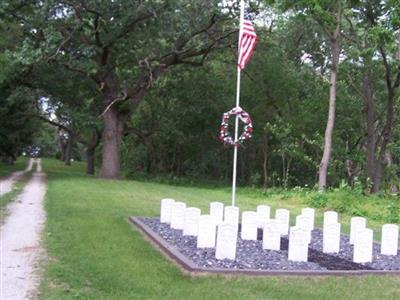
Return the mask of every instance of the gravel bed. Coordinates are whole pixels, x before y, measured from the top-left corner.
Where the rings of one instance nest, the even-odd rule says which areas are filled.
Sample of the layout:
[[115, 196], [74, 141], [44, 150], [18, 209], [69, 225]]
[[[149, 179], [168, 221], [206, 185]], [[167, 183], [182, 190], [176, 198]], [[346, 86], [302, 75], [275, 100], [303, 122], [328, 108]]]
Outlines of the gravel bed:
[[[380, 254], [380, 243], [373, 242], [373, 259], [371, 263], [365, 263], [361, 265], [366, 269], [387, 270], [400, 270], [400, 250], [396, 256], [389, 256]], [[340, 244], [340, 249], [339, 253], [328, 254], [330, 256], [339, 259], [345, 260], [351, 262], [353, 258], [353, 246], [349, 242], [349, 236], [342, 234]], [[322, 253], [322, 244], [323, 232], [319, 229], [315, 229], [312, 233], [312, 239], [309, 248], [317, 251]]]
[[309, 247], [309, 262], [293, 262], [288, 260], [288, 236], [283, 236], [281, 240], [281, 251], [265, 250], [262, 249], [262, 231], [259, 230], [258, 241], [251, 241], [243, 240], [238, 236], [236, 257], [236, 261], [226, 260], [217, 260], [215, 257], [215, 249], [211, 248], [207, 248], [197, 249], [196, 244], [197, 238], [190, 236], [183, 236], [181, 230], [171, 229], [169, 225], [165, 224], [159, 222], [159, 218], [143, 218], [142, 221], [178, 251], [200, 267], [215, 268], [243, 269], [266, 270], [374, 270], [400, 270], [400, 253], [396, 256], [384, 256], [379, 254], [380, 248], [380, 244], [374, 243], [374, 258], [372, 263], [358, 264], [352, 262], [352, 251], [353, 246], [349, 244], [349, 237], [345, 235], [341, 235], [341, 246], [339, 254], [326, 254], [322, 252], [322, 231], [318, 229], [312, 231], [312, 240]]

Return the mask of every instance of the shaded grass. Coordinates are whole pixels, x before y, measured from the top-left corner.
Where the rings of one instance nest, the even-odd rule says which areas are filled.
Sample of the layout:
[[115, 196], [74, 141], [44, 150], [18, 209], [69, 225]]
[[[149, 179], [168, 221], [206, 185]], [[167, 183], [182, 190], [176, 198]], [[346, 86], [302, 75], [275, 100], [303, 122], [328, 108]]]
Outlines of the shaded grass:
[[29, 158], [28, 157], [24, 157], [20, 156], [22, 157], [18, 157], [16, 161], [13, 165], [6, 165], [1, 162], [0, 163], [0, 180], [3, 177], [10, 175], [11, 173], [16, 171], [20, 171], [24, 170], [27, 166]]
[[[268, 277], [256, 278], [240, 276], [234, 277], [211, 276], [194, 278], [184, 275], [147, 242], [143, 239], [137, 231], [132, 229], [127, 220], [129, 215], [144, 216], [157, 216], [159, 212], [159, 203], [161, 198], [170, 197], [183, 201], [207, 211], [210, 201], [221, 201], [229, 205], [230, 197], [229, 188], [218, 188], [180, 187], [148, 182], [126, 181], [105, 181], [84, 175], [83, 166], [78, 164], [68, 167], [57, 161], [51, 160], [43, 160], [44, 171], [48, 174], [48, 191], [46, 197], [46, 208], [48, 219], [44, 236], [46, 247], [51, 258], [47, 265], [41, 287], [41, 299], [235, 299], [399, 299], [400, 277], [381, 277], [374, 276], [358, 277]], [[304, 205], [292, 199], [290, 201], [266, 198], [239, 192], [237, 199], [241, 209], [254, 209], [257, 204], [265, 203], [275, 207], [286, 207], [291, 209], [293, 214], [298, 212]]]

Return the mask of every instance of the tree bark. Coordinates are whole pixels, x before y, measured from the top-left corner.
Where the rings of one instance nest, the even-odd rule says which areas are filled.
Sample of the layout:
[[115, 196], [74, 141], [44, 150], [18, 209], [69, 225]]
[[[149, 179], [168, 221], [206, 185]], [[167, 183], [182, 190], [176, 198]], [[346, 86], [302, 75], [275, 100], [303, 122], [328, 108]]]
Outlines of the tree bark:
[[[397, 184], [396, 185], [397, 180], [391, 180], [389, 183], [389, 189], [391, 194], [398, 194], [399, 192], [399, 188]], [[392, 169], [394, 164], [392, 154], [389, 152], [391, 151], [387, 151], [385, 155], [388, 168], [391, 169]], [[394, 170], [390, 170], [391, 176], [396, 177]]]
[[336, 100], [336, 91], [338, 66], [340, 53], [340, 44], [339, 40], [340, 36], [340, 26], [341, 12], [339, 7], [336, 18], [337, 22], [336, 30], [330, 39], [331, 47], [331, 63], [330, 84], [329, 105], [328, 118], [325, 133], [324, 150], [319, 169], [319, 190], [323, 192], [326, 188], [327, 178], [327, 173], [332, 150], [332, 139], [334, 126], [335, 122]]
[[[389, 63], [387, 58], [386, 53], [383, 47], [379, 47], [380, 53], [382, 57], [382, 61], [385, 69], [385, 76], [387, 91], [388, 93], [387, 98], [388, 100], [386, 110], [386, 121], [380, 138], [379, 139], [379, 152], [376, 164], [375, 171], [376, 169], [373, 179], [373, 183], [371, 191], [372, 193], [376, 193], [380, 191], [383, 177], [383, 172], [386, 162], [385, 158], [388, 144], [389, 144], [392, 137], [392, 133], [394, 124], [395, 112], [395, 104], [396, 94], [398, 89], [400, 85], [400, 69], [397, 69], [396, 77], [394, 81], [392, 81], [392, 74], [391, 67]], [[398, 45], [398, 49], [400, 52], [400, 39]]]
[[64, 162], [65, 161], [66, 143], [64, 139], [64, 135], [63, 137], [62, 133], [59, 133], [59, 140], [60, 156], [60, 160]]
[[72, 149], [73, 143], [73, 138], [70, 134], [66, 143], [64, 158], [65, 165], [70, 166], [71, 164]]
[[1, 161], [6, 165], [13, 165], [15, 161], [15, 158], [14, 157], [9, 155], [4, 155], [6, 156], [2, 156]]
[[323, 156], [321, 160], [319, 171], [319, 190], [324, 191], [326, 187], [327, 177], [327, 172], [331, 156], [332, 148], [332, 139], [334, 126], [335, 122], [336, 100], [337, 71], [337, 69], [340, 51], [338, 41], [335, 41], [332, 45], [332, 66], [330, 80], [330, 93], [329, 104], [328, 119], [326, 128], [325, 133], [325, 138]]
[[268, 185], [268, 172], [267, 168], [268, 158], [268, 138], [266, 137], [264, 137], [263, 150], [263, 188], [266, 189]]
[[363, 81], [363, 95], [365, 107], [367, 129], [366, 162], [367, 175], [370, 180], [374, 180], [377, 169], [376, 171], [376, 160], [375, 156], [376, 146], [375, 119], [375, 114], [373, 93], [372, 82], [372, 77], [371, 70], [372, 69], [368, 68], [364, 76]]
[[99, 143], [101, 137], [101, 133], [95, 128], [94, 130], [93, 128], [92, 134], [89, 140], [86, 145], [86, 154], [87, 164], [86, 173], [90, 175], [94, 175], [95, 173], [95, 152], [96, 148]]
[[94, 175], [95, 173], [95, 147], [87, 147], [86, 151], [86, 155], [87, 163], [86, 173], [90, 175]]
[[382, 137], [382, 141], [380, 145], [380, 149], [377, 163], [376, 164], [375, 171], [373, 179], [373, 183], [371, 191], [372, 193], [376, 193], [380, 191], [382, 182], [383, 174], [384, 167], [386, 163], [385, 154], [386, 156], [387, 145], [389, 144], [392, 134], [393, 125], [394, 121], [394, 114], [395, 96], [395, 92], [393, 88], [390, 88], [388, 92], [388, 98], [387, 113], [386, 122], [383, 130]]
[[122, 139], [123, 123], [115, 105], [110, 107], [104, 115], [103, 119], [104, 127], [103, 135], [102, 140], [102, 163], [100, 173], [100, 178], [111, 179], [120, 179], [120, 144]]

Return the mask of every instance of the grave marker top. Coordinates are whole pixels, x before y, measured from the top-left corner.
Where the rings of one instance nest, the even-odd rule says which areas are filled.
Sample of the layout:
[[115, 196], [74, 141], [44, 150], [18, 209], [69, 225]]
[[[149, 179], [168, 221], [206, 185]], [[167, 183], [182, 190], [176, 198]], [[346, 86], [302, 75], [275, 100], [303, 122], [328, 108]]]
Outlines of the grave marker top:
[[171, 220], [171, 228], [176, 229], [182, 230], [184, 225], [184, 215], [186, 207], [186, 204], [182, 202], [175, 202], [172, 207]]
[[289, 231], [290, 213], [290, 211], [286, 209], [277, 209], [275, 214], [275, 218], [279, 224], [281, 231], [281, 235], [287, 235]]
[[209, 215], [201, 215], [199, 219], [199, 224], [197, 240], [197, 248], [214, 248], [215, 246], [216, 224], [215, 218]]
[[276, 250], [280, 250], [280, 243], [281, 241], [279, 223], [274, 219], [270, 219], [269, 221], [268, 219], [263, 229], [263, 249]]
[[323, 226], [324, 227], [329, 224], [333, 223], [337, 223], [338, 221], [338, 213], [334, 211], [327, 211], [323, 213], [325, 214], [324, 215]]
[[229, 223], [221, 223], [218, 227], [215, 258], [220, 259], [227, 259], [234, 260], [236, 256], [237, 230], [237, 226]]
[[315, 209], [311, 208], [303, 208], [301, 214], [306, 216], [309, 217], [310, 226], [310, 230], [313, 230], [314, 228], [315, 213]]
[[242, 213], [242, 215], [241, 238], [245, 240], [257, 240], [257, 213], [253, 211], [246, 211]]
[[258, 227], [259, 228], [263, 228], [270, 217], [270, 207], [266, 205], [258, 205], [257, 208]]
[[167, 198], [161, 200], [161, 204], [160, 221], [162, 223], [170, 223], [171, 221], [172, 208], [174, 203], [176, 202], [174, 201], [176, 200]]
[[323, 252], [326, 253], [338, 253], [340, 249], [340, 238], [341, 224], [336, 222], [337, 223], [328, 223], [328, 224], [324, 226], [323, 233]]
[[225, 206], [224, 212], [225, 210], [224, 222], [227, 223], [229, 223], [238, 226], [239, 222], [239, 208], [235, 206]]
[[198, 232], [199, 223], [199, 219], [201, 214], [201, 210], [198, 208], [192, 207], [188, 207], [190, 208], [186, 208], [185, 212], [184, 221], [183, 235], [197, 236]]
[[300, 228], [306, 231], [307, 239], [308, 243], [312, 242], [311, 241], [311, 221], [311, 217], [306, 215], [302, 215], [304, 214], [296, 216], [296, 227]]
[[394, 224], [386, 224], [382, 226], [382, 231], [381, 250], [381, 254], [386, 255], [397, 255], [399, 242], [399, 226], [398, 226]]
[[372, 262], [373, 244], [373, 229], [363, 228], [359, 231], [357, 231], [355, 238], [353, 256], [353, 261], [357, 263], [361, 263]]
[[288, 259], [294, 261], [307, 261], [308, 259], [308, 254], [307, 231], [303, 229], [296, 226], [290, 228], [289, 242], [288, 255]]
[[366, 219], [362, 217], [353, 217], [351, 218], [350, 235], [350, 244], [354, 244], [356, 237], [357, 233], [362, 230], [365, 229], [366, 225]]
[[210, 205], [210, 215], [215, 218], [215, 219], [217, 223], [218, 224], [223, 221], [224, 205], [223, 203], [219, 202], [211, 202]]

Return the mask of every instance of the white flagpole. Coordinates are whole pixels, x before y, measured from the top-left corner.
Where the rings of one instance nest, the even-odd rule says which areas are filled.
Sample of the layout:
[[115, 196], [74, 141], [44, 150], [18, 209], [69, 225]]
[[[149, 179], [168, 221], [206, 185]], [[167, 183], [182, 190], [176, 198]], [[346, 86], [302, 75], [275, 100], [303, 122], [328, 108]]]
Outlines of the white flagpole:
[[[236, 194], [236, 188], [237, 166], [237, 155], [238, 147], [236, 143], [237, 143], [238, 139], [238, 131], [239, 119], [238, 115], [236, 115], [235, 122], [235, 135], [234, 139], [235, 143], [234, 150], [233, 165], [232, 188], [232, 206], [235, 206]], [[244, 18], [244, 2], [245, 1], [241, 0], [240, 5], [240, 18], [238, 46], [238, 54], [239, 56], [240, 46], [240, 41], [242, 34], [242, 26]], [[237, 83], [236, 104], [236, 108], [240, 107], [239, 106], [240, 100], [240, 90], [241, 74], [241, 70], [239, 66], [237, 66]]]

